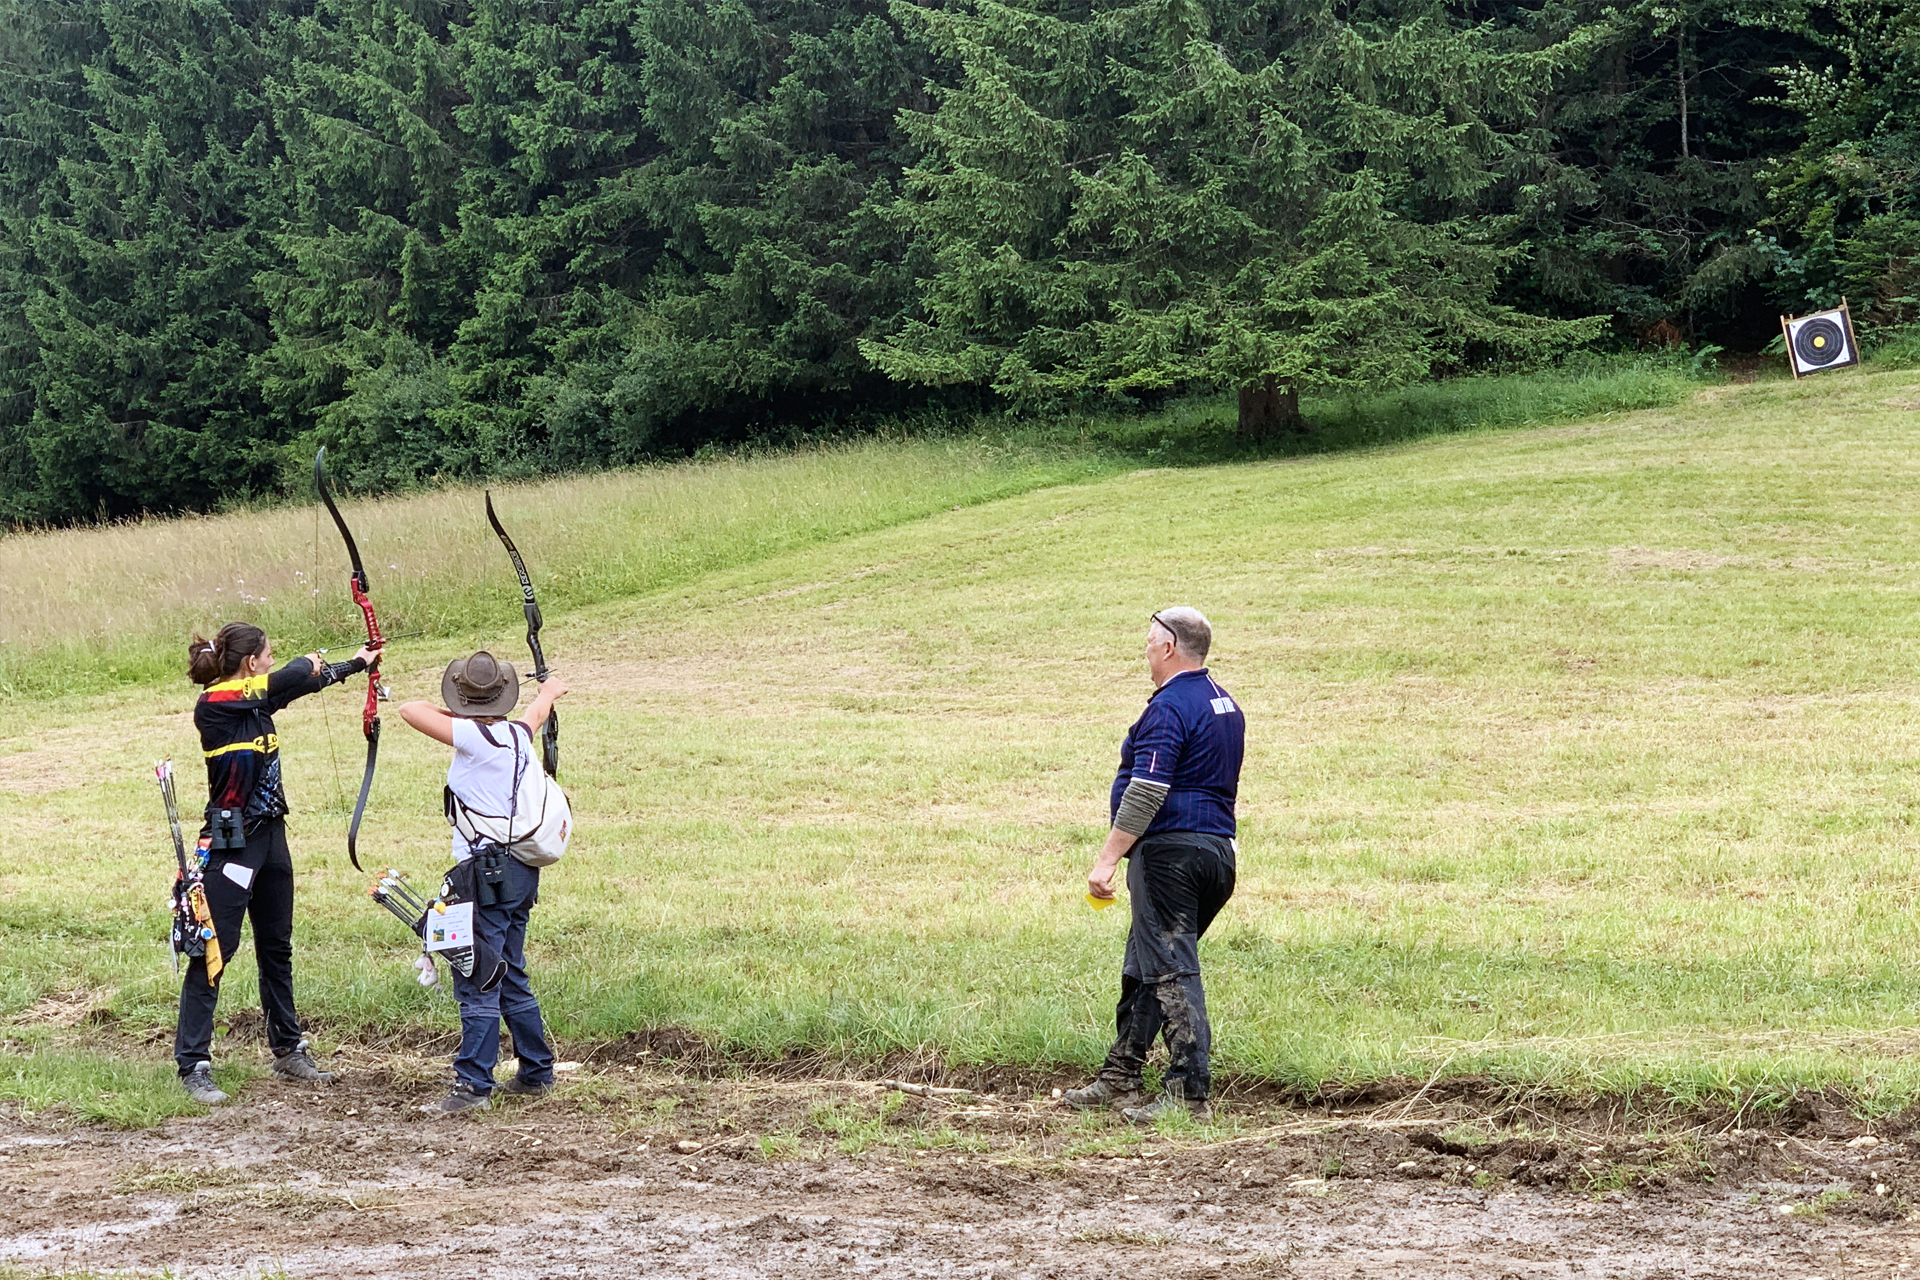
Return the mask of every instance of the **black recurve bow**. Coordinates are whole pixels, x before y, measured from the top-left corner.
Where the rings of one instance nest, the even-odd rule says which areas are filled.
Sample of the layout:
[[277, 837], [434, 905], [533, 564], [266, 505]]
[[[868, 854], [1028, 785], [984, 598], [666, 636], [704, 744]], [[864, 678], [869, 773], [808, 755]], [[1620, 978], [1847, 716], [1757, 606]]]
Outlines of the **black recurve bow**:
[[[527, 624], [527, 640], [534, 663], [533, 675], [537, 681], [544, 682], [550, 675], [539, 638], [543, 622], [531, 578], [515, 545], [497, 517], [488, 491], [485, 496], [487, 517], [510, 557], [522, 591], [523, 609]], [[550, 709], [542, 730], [542, 760], [547, 775], [556, 777], [559, 757], [557, 712]]]
[[363, 614], [367, 632], [367, 646], [377, 651], [367, 670], [368, 688], [363, 713], [363, 731], [367, 745], [365, 771], [347, 835], [349, 857], [356, 871], [361, 869], [357, 857], [357, 837], [368, 799], [375, 768], [381, 723], [377, 705], [385, 693], [379, 681], [380, 650], [385, 643], [368, 592], [369, 582], [355, 541], [330, 492], [324, 469], [325, 446], [316, 455], [314, 475], [317, 491], [344, 540], [352, 568], [349, 582], [351, 597]]

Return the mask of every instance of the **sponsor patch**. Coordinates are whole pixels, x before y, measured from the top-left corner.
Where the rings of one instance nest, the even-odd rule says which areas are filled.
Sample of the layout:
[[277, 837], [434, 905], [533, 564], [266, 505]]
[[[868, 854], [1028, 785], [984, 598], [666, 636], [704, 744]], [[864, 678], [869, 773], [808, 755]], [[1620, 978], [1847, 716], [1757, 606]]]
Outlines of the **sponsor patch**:
[[1229, 697], [1223, 696], [1211, 700], [1212, 709], [1216, 715], [1223, 715], [1232, 713], [1238, 709]]

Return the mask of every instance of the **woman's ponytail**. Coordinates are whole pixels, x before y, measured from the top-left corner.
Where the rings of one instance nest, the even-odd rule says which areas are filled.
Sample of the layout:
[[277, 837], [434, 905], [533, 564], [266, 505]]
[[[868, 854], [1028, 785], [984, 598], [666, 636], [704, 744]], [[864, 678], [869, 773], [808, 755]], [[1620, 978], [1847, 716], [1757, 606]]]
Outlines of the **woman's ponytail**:
[[188, 677], [194, 683], [204, 687], [234, 677], [245, 660], [264, 652], [267, 638], [263, 630], [249, 623], [233, 622], [223, 626], [211, 642], [195, 632], [188, 645]]

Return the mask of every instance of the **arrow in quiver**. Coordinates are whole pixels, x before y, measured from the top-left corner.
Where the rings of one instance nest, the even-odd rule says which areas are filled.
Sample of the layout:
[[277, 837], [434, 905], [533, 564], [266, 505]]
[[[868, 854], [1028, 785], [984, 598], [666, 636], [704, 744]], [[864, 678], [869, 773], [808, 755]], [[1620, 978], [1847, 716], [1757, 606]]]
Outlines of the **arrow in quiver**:
[[1796, 379], [1817, 372], [1859, 364], [1859, 353], [1847, 305], [1844, 300], [1840, 307], [1797, 317], [1782, 317], [1782, 326], [1790, 367]]

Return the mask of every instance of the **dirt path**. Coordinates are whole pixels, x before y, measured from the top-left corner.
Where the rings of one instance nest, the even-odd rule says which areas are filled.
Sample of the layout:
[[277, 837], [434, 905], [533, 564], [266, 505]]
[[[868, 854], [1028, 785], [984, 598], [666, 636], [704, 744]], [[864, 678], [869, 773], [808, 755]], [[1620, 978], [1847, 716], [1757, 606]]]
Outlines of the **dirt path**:
[[1911, 1274], [1920, 1228], [1905, 1221], [1908, 1198], [1920, 1199], [1920, 1161], [1903, 1134], [1744, 1131], [1625, 1135], [1565, 1120], [1496, 1127], [1463, 1103], [1391, 1104], [1364, 1114], [1305, 1113], [1239, 1100], [1210, 1131], [1132, 1135], [1115, 1119], [1065, 1116], [1035, 1092], [922, 1098], [850, 1081], [699, 1078], [624, 1064], [573, 1071], [555, 1098], [448, 1121], [419, 1109], [439, 1096], [425, 1068], [366, 1063], [335, 1088], [316, 1092], [258, 1079], [231, 1108], [135, 1134], [0, 1117], [0, 1262], [27, 1274], [122, 1270], [200, 1276], [397, 1277], [845, 1276], [1154, 1277], [1831, 1277]]

